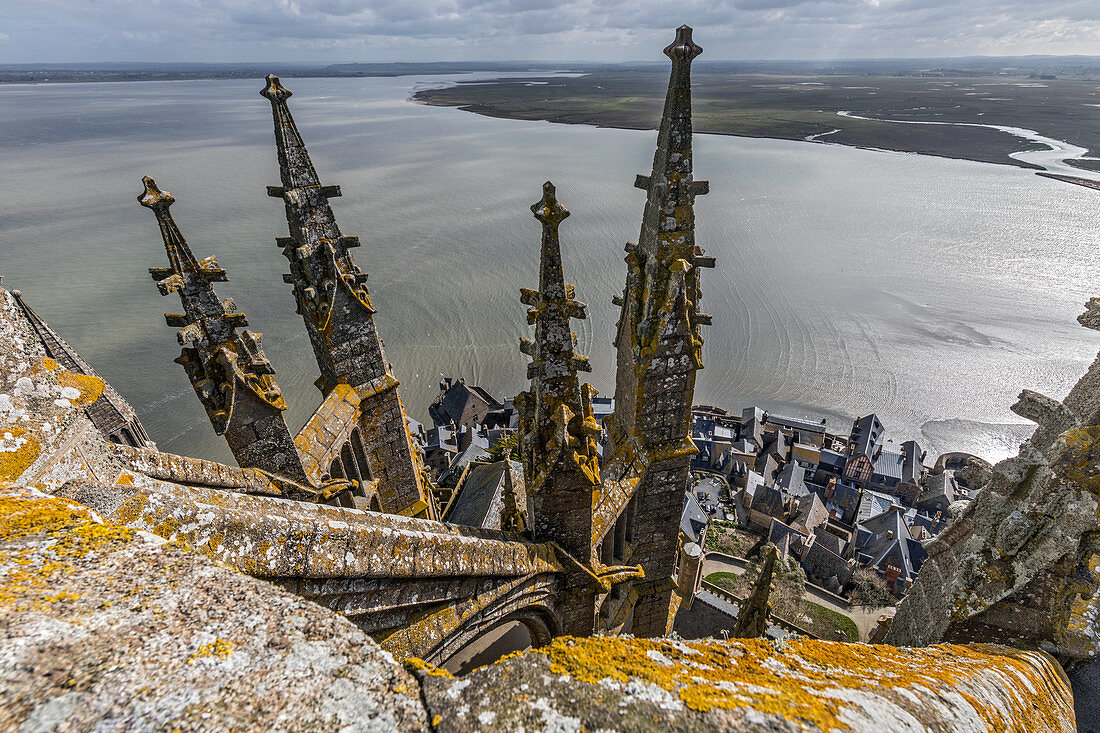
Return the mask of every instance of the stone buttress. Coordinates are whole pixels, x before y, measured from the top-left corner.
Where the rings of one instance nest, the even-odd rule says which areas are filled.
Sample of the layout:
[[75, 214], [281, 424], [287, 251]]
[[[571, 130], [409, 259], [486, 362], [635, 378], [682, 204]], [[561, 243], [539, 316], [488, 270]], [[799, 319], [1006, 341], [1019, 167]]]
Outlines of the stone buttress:
[[356, 265], [348, 249], [359, 245], [359, 238], [342, 235], [327, 199], [340, 195], [339, 186], [322, 186], [286, 102], [291, 94], [273, 74], [260, 94], [271, 102], [282, 187], [268, 187], [268, 195], [284, 200], [290, 236], [276, 239], [290, 263], [290, 272], [283, 279], [293, 286], [297, 311], [303, 317], [320, 372], [317, 384], [327, 400], [341, 384], [353, 389], [358, 403], [359, 421], [369, 472], [378, 482], [378, 497], [382, 511], [407, 515], [436, 517], [434, 506], [418, 452], [409, 435], [405, 411], [372, 316], [375, 312], [365, 283], [367, 276]]
[[[633, 632], [639, 635], [662, 635], [670, 629], [678, 602], [672, 578], [678, 561], [678, 527], [689, 476], [690, 457], [697, 451], [690, 438], [690, 416], [696, 373], [702, 367], [700, 326], [709, 324], [710, 317], [699, 312], [700, 293], [699, 268], [715, 265], [694, 242], [694, 197], [708, 192], [708, 182], [693, 180], [690, 62], [703, 51], [691, 40], [691, 28], [682, 25], [664, 53], [671, 58], [672, 67], [651, 175], [638, 177], [634, 185], [648, 192], [638, 244], [627, 244], [627, 281], [622, 297], [614, 299], [621, 309], [616, 339], [617, 359], [615, 414], [608, 424], [609, 455], [604, 466], [638, 464], [638, 459], [624, 460], [620, 454], [642, 451], [646, 465], [625, 509], [632, 541], [631, 561], [641, 563], [648, 581], [636, 587], [639, 597], [634, 609]], [[605, 481], [622, 478], [605, 475]]]
[[179, 328], [177, 339], [183, 348], [176, 361], [183, 366], [217, 433], [224, 435], [235, 458], [243, 468], [258, 468], [295, 481], [307, 483], [304, 468], [282, 415], [287, 406], [273, 377], [274, 369], [262, 351], [259, 334], [245, 329], [248, 324], [245, 314], [238, 312], [232, 298], [221, 302], [210, 283], [227, 280], [225, 270], [221, 269], [213, 256], [200, 260], [196, 258], [170, 214], [169, 208], [175, 200], [170, 193], [160, 190], [152, 178], [144, 177], [145, 190], [137, 200], [156, 215], [169, 260], [169, 267], [149, 268], [162, 294], [179, 293], [184, 309], [182, 314], [164, 314], [168, 325]]
[[[1018, 455], [996, 464], [990, 481], [935, 541], [926, 546], [928, 555], [912, 588], [901, 603], [885, 641], [899, 645], [920, 645], [943, 641], [992, 641], [1048, 651], [1069, 667], [1084, 660], [1100, 659], [1100, 514], [1100, 476], [1100, 358], [1093, 363], [1062, 402], [1025, 389], [1012, 411], [1037, 423], [1035, 433], [1022, 444]], [[1100, 331], [1100, 298], [1093, 298], [1078, 320], [1083, 325]]]
[[[85, 411], [96, 428], [113, 443], [135, 447], [156, 448], [132, 407], [110, 384], [105, 382], [103, 394], [92, 404], [86, 407]], [[19, 290], [12, 290], [12, 295], [44, 347], [48, 357], [55, 361], [64, 369], [74, 373], [99, 378], [99, 374], [36, 312], [27, 304]]]

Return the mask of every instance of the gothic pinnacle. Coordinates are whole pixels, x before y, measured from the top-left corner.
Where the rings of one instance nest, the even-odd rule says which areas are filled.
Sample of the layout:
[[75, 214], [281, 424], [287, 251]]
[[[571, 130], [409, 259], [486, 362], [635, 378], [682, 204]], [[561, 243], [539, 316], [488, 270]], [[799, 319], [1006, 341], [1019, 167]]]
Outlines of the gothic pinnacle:
[[315, 383], [327, 399], [342, 385], [366, 392], [360, 410], [369, 473], [381, 477], [378, 494], [382, 511], [434, 518], [435, 510], [418, 452], [405, 428], [405, 411], [373, 318], [375, 311], [366, 286], [367, 275], [356, 264], [349, 250], [360, 245], [357, 237], [342, 235], [329, 200], [340, 195], [340, 187], [322, 184], [286, 102], [291, 95], [276, 76], [269, 76], [261, 95], [271, 103], [281, 185], [268, 187], [268, 195], [283, 200], [289, 236], [276, 239], [289, 263], [289, 271], [282, 279], [292, 286], [297, 312], [302, 316], [320, 373]]
[[527, 466], [529, 481], [537, 488], [537, 474], [546, 472], [544, 461], [553, 461], [555, 456], [541, 456], [548, 450], [547, 441], [555, 440], [560, 449], [570, 444], [579, 456], [592, 458], [593, 473], [595, 449], [590, 443], [600, 430], [582, 391], [577, 375], [578, 371], [591, 371], [588, 359], [574, 353], [575, 337], [570, 326], [570, 318], [586, 318], [585, 305], [574, 298], [574, 288], [564, 282], [558, 226], [570, 214], [557, 200], [555, 186], [548, 180], [543, 186], [543, 197], [530, 208], [534, 216], [542, 225], [539, 290], [521, 289], [521, 302], [532, 307], [528, 312], [528, 323], [536, 326], [534, 339], [521, 340], [521, 351], [533, 357], [528, 369], [528, 378], [532, 380], [531, 390], [519, 401], [527, 406], [520, 433], [528, 436], [524, 460], [535, 461]]
[[164, 315], [169, 326], [178, 327], [177, 340], [183, 348], [177, 362], [183, 366], [217, 433], [225, 435], [236, 458], [243, 467], [263, 468], [296, 481], [305, 480], [305, 473], [281, 413], [287, 406], [272, 376], [274, 370], [260, 347], [260, 335], [243, 328], [248, 325], [245, 315], [238, 312], [231, 298], [221, 302], [210, 282], [227, 280], [225, 270], [219, 267], [214, 257], [197, 260], [168, 210], [175, 200], [169, 192], [163, 191], [150, 176], [143, 177], [144, 191], [137, 197], [140, 204], [152, 210], [157, 217], [170, 267], [154, 267], [149, 270], [163, 296], [178, 292], [185, 313]]

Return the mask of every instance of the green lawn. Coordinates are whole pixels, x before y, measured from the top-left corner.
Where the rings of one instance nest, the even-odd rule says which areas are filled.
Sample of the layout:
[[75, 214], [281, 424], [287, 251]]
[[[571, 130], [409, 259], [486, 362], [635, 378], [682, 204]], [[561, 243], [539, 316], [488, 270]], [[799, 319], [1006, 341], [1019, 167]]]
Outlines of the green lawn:
[[799, 625], [807, 626], [807, 629], [824, 640], [858, 642], [859, 634], [857, 626], [849, 617], [815, 603], [803, 600], [802, 605], [802, 613], [812, 619], [810, 624], [799, 623]]
[[[858, 641], [858, 629], [851, 618], [810, 601], [802, 600], [799, 606], [801, 617], [797, 620], [785, 619], [825, 640], [847, 641], [854, 642]], [[726, 572], [718, 572], [705, 576], [705, 581], [725, 590], [739, 598], [744, 598], [752, 589], [745, 575]], [[801, 616], [808, 617], [811, 621], [807, 622]]]
[[754, 532], [731, 521], [714, 520], [708, 530], [705, 545], [707, 551], [718, 552], [738, 557], [748, 557], [764, 540], [763, 536]]

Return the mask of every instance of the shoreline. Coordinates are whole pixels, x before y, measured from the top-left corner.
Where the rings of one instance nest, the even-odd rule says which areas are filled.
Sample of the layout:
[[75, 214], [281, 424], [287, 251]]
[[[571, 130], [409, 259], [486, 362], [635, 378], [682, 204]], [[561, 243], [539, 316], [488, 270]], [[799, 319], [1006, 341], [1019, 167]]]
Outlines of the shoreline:
[[[1040, 175], [1072, 183], [1069, 179], [1074, 177], [1049, 172], [1041, 166], [1012, 158], [998, 161], [944, 152], [928, 151], [916, 151], [903, 149], [810, 139], [804, 136], [763, 135], [707, 130], [694, 130], [694, 134], [727, 136], [760, 139], [784, 140], [824, 145], [835, 145], [863, 150], [913, 155], [920, 155], [1019, 168], [1031, 170]], [[409, 97], [412, 102], [428, 106], [453, 108], [487, 117], [523, 121], [542, 121], [554, 124], [579, 125], [607, 129], [617, 129], [643, 131], [656, 131], [656, 127], [644, 125], [610, 124], [592, 121], [555, 119], [550, 115], [533, 118], [508, 113], [484, 104], [455, 104], [436, 101], [423, 95], [439, 89], [417, 91]], [[827, 136], [838, 132], [834, 130], [810, 137]], [[1093, 183], [1088, 179], [1077, 179]], [[884, 122], [889, 120], [876, 120]]]

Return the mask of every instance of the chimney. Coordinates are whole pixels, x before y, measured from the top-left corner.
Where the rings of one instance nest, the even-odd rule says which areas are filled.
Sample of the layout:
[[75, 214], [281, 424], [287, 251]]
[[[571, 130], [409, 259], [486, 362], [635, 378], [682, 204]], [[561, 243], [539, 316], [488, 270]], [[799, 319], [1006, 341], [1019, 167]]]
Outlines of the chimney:
[[473, 429], [463, 426], [462, 426], [459, 431], [457, 438], [457, 446], [460, 453], [471, 445], [473, 437]]

